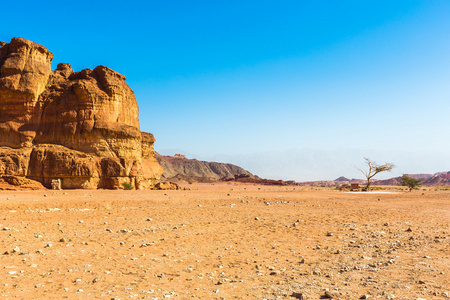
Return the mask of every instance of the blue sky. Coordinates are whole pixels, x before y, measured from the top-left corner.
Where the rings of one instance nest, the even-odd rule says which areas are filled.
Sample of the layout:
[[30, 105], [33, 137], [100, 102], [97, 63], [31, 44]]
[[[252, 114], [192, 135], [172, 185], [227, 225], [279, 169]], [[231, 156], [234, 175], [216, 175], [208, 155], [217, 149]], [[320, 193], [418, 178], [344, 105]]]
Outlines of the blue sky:
[[[155, 148], [164, 154], [176, 151], [190, 153], [201, 159], [221, 155], [237, 155], [298, 149], [334, 150], [339, 149], [378, 151], [382, 153], [407, 151], [424, 153], [421, 157], [449, 152], [450, 70], [450, 1], [382, 1], [232, 1], [63, 1], [12, 1], [2, 4], [2, 23], [0, 40], [8, 41], [13, 37], [24, 37], [45, 46], [54, 53], [53, 69], [60, 62], [69, 62], [76, 71], [103, 64], [125, 75], [130, 86], [135, 92], [140, 108], [141, 129], [156, 134]], [[442, 160], [442, 169], [436, 171], [450, 170], [450, 162]], [[415, 170], [414, 159], [403, 171]], [[363, 160], [357, 156], [355, 164]], [[324, 171], [323, 177], [332, 176]]]

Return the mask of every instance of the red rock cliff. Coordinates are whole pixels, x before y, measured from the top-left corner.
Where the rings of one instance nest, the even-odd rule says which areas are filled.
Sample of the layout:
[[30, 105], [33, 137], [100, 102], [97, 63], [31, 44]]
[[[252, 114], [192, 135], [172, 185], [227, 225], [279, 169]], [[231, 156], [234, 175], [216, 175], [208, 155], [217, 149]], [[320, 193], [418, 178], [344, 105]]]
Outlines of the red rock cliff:
[[68, 64], [60, 63], [55, 71], [51, 71], [52, 54], [43, 46], [21, 38], [13, 38], [10, 43], [0, 42], [0, 174], [24, 176], [37, 180], [49, 187], [52, 179], [61, 178], [63, 188], [120, 188], [122, 182], [132, 183], [139, 189], [151, 188], [158, 182], [163, 170], [154, 157], [153, 144], [155, 140], [152, 134], [140, 132], [138, 113], [138, 105], [133, 92], [126, 83], [124, 76], [104, 66], [74, 72]]

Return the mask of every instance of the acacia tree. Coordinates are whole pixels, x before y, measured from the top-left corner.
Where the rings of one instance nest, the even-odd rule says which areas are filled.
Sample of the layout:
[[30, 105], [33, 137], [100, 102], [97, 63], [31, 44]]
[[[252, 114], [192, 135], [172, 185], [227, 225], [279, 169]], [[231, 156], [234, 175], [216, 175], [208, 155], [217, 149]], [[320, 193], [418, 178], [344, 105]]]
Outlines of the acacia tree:
[[407, 186], [410, 190], [411, 193], [412, 189], [416, 189], [420, 186], [422, 185], [422, 180], [417, 179], [413, 177], [403, 174], [403, 176], [401, 178], [402, 182], [401, 185], [403, 186]]
[[359, 171], [363, 173], [367, 180], [367, 184], [365, 188], [363, 188], [363, 190], [368, 191], [370, 190], [370, 184], [371, 184], [370, 180], [378, 173], [387, 171], [390, 172], [395, 166], [394, 164], [390, 163], [386, 163], [382, 165], [379, 165], [373, 161], [372, 161], [368, 158], [364, 158], [366, 161], [368, 167], [367, 171], [357, 168]]

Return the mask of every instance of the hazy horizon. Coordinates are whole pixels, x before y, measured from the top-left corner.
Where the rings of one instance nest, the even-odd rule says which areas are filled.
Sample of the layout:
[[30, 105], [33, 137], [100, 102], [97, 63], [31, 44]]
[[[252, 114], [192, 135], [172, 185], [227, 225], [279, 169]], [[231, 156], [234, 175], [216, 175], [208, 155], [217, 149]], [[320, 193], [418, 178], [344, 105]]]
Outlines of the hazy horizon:
[[[38, 6], [32, 1], [7, 2], [2, 7], [2, 28], [0, 40], [8, 42], [14, 37], [22, 37], [43, 45], [54, 53], [52, 68], [61, 62], [70, 63], [75, 71], [104, 65], [126, 76], [128, 85], [134, 90], [140, 109], [141, 130], [154, 133], [156, 149], [179, 149], [196, 155], [198, 159], [227, 159], [263, 177], [281, 179], [309, 178], [331, 179], [340, 170], [339, 176], [353, 173], [354, 166], [363, 166], [363, 157], [368, 156], [381, 163], [386, 161], [401, 165], [392, 172], [414, 173], [418, 169], [432, 169], [436, 172], [450, 170], [448, 150], [450, 146], [448, 112], [450, 108], [450, 1], [394, 1], [232, 1], [222, 3], [207, 1], [135, 1], [127, 3], [118, 1], [79, 1], [75, 4], [52, 1]], [[340, 160], [344, 156], [344, 161], [325, 168], [327, 161]], [[312, 149], [317, 155], [309, 153], [297, 154], [305, 149]], [[283, 156], [282, 162], [273, 152]]]

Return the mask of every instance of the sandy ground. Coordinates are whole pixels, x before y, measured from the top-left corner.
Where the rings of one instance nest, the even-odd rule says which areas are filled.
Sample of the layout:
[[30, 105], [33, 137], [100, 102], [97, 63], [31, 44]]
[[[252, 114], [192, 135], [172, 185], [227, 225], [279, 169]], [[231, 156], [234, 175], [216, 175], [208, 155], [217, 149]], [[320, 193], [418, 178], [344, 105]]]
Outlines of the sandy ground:
[[323, 299], [327, 290], [337, 292], [341, 299], [450, 299], [449, 241], [450, 191], [430, 189], [392, 194], [354, 194], [325, 189], [302, 187], [275, 187], [227, 184], [194, 184], [191, 191], [0, 191], [0, 299], [7, 299], [242, 299], [300, 299], [302, 294], [307, 299]]

